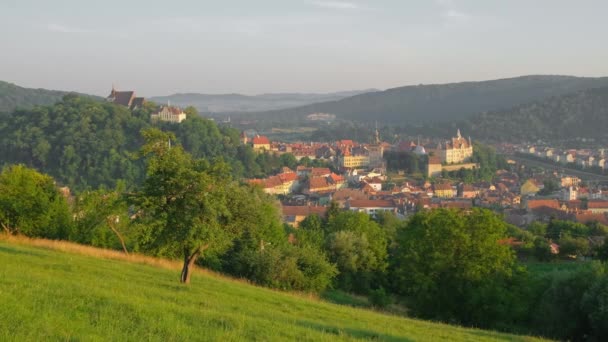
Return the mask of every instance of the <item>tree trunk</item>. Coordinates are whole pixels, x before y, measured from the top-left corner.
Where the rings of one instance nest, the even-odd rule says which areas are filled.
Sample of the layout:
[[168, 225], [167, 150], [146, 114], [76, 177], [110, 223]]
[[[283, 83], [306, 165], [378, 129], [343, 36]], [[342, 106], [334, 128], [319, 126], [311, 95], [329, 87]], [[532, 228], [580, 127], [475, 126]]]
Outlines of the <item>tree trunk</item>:
[[123, 250], [126, 255], [129, 255], [124, 239], [120, 233], [114, 228], [113, 223], [111, 218], [109, 218], [108, 221], [108, 225], [110, 228], [115, 234], [119, 239], [121, 243]]
[[12, 234], [11, 233], [10, 228], [9, 230], [8, 226], [3, 223], [0, 223], [8, 235]]
[[197, 259], [200, 255], [208, 246], [208, 244], [203, 246], [199, 246], [192, 254], [189, 249], [185, 247], [184, 250], [184, 262], [181, 274], [180, 282], [185, 284], [189, 284], [192, 271], [193, 271], [194, 264]]

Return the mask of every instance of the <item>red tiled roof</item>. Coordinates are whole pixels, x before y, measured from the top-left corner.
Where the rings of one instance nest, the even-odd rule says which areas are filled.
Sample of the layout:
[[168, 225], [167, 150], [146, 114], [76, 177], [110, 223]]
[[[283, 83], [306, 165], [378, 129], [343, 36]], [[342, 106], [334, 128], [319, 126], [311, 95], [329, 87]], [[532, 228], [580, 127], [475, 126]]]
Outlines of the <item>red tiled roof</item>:
[[550, 208], [555, 209], [559, 209], [560, 207], [558, 200], [554, 199], [532, 199], [528, 200], [527, 205], [529, 209]]
[[376, 207], [383, 208], [395, 208], [396, 206], [395, 202], [392, 200], [351, 200], [348, 205], [352, 208], [372, 208]]
[[449, 190], [453, 190], [452, 186], [448, 183], [443, 183], [441, 184], [434, 184], [434, 189], [435, 191], [439, 191], [443, 190], [445, 191]]
[[314, 177], [309, 180], [309, 189], [313, 189], [326, 188], [328, 185], [327, 179], [324, 177]]
[[608, 201], [602, 200], [592, 200], [587, 202], [589, 203], [587, 204], [589, 209], [608, 209]]
[[592, 222], [596, 221], [604, 225], [608, 225], [608, 219], [605, 214], [597, 213], [599, 214], [587, 213], [579, 213], [575, 215], [577, 222], [584, 223]]
[[265, 136], [257, 136], [253, 138], [252, 143], [255, 145], [261, 145], [270, 144], [270, 143], [269, 139]]
[[297, 180], [298, 177], [296, 173], [291, 172], [289, 173], [284, 173], [277, 175], [279, 178], [283, 183]]
[[314, 177], [330, 175], [332, 173], [330, 169], [328, 168], [312, 168], [311, 171], [311, 175]]

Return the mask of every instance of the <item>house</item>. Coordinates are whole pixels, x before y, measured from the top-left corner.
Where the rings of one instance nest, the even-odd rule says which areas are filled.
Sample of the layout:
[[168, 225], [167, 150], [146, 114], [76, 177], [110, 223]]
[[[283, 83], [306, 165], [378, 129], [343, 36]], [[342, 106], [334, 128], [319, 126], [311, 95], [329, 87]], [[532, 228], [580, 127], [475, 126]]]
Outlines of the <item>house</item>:
[[136, 110], [134, 109], [142, 108], [146, 100], [142, 97], [136, 97], [134, 91], [116, 91], [113, 85], [110, 95], [105, 99], [108, 101], [120, 105], [127, 107], [131, 110]]
[[282, 206], [282, 213], [283, 221], [293, 227], [297, 228], [302, 221], [308, 216], [313, 215], [324, 216], [327, 210], [327, 207], [317, 206]]
[[438, 183], [440, 184], [435, 184], [433, 187], [435, 197], [446, 198], [452, 198], [456, 196], [456, 193], [453, 188], [451, 184], [447, 183]]
[[180, 108], [176, 107], [166, 106], [162, 106], [159, 111], [155, 112], [156, 113], [151, 114], [151, 121], [160, 121], [176, 123], [180, 123], [186, 119], [187, 115]]
[[259, 151], [270, 151], [270, 140], [265, 136], [256, 135], [251, 141], [252, 141], [252, 146], [254, 150]]
[[460, 184], [459, 188], [458, 189], [458, 197], [465, 198], [474, 198], [479, 195], [479, 190], [477, 189], [473, 186], [469, 184]]
[[347, 209], [353, 211], [360, 212], [364, 212], [368, 214], [373, 216], [377, 213], [382, 211], [389, 212], [397, 213], [397, 205], [394, 200], [349, 200], [346, 204]]
[[336, 185], [330, 182], [329, 177], [325, 177], [319, 176], [321, 177], [311, 177], [308, 181], [308, 185], [306, 189], [304, 189], [304, 193], [310, 194], [317, 193], [324, 193], [331, 192], [336, 190]]
[[604, 213], [608, 212], [608, 201], [604, 200], [589, 200], [587, 204], [587, 208], [590, 212], [595, 214], [600, 213]]

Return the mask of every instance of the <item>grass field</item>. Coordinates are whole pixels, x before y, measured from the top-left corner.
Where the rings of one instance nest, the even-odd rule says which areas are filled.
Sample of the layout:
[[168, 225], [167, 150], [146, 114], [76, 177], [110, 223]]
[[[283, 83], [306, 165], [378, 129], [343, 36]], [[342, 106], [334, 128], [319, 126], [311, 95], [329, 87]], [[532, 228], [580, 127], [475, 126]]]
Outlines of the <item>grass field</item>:
[[253, 286], [246, 283], [199, 270], [194, 274], [190, 287], [178, 284], [179, 267], [177, 263], [139, 256], [126, 257], [119, 253], [66, 243], [10, 238], [0, 238], [0, 341], [107, 341], [181, 341], [200, 340], [223, 341], [276, 341], [295, 340], [304, 341], [357, 340], [412, 341], [533, 341], [533, 338], [439, 324], [387, 315], [372, 311], [333, 304], [302, 295], [284, 293]]

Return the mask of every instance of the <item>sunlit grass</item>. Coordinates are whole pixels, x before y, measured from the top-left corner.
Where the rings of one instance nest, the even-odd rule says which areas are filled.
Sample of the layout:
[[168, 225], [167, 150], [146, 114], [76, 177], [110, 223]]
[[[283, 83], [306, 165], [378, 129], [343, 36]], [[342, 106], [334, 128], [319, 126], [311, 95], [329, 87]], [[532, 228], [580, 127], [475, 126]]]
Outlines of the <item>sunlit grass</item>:
[[258, 287], [209, 272], [200, 270], [195, 273], [190, 287], [178, 284], [180, 263], [137, 255], [126, 256], [122, 253], [62, 242], [6, 237], [0, 239], [0, 341], [39, 341], [43, 340], [82, 341], [96, 340], [133, 341], [178, 341], [201, 340], [226, 341], [258, 340], [267, 341], [301, 340], [316, 341], [343, 340], [428, 341], [531, 341], [535, 338], [510, 335], [408, 319], [356, 308], [332, 304], [300, 294], [295, 295]]

